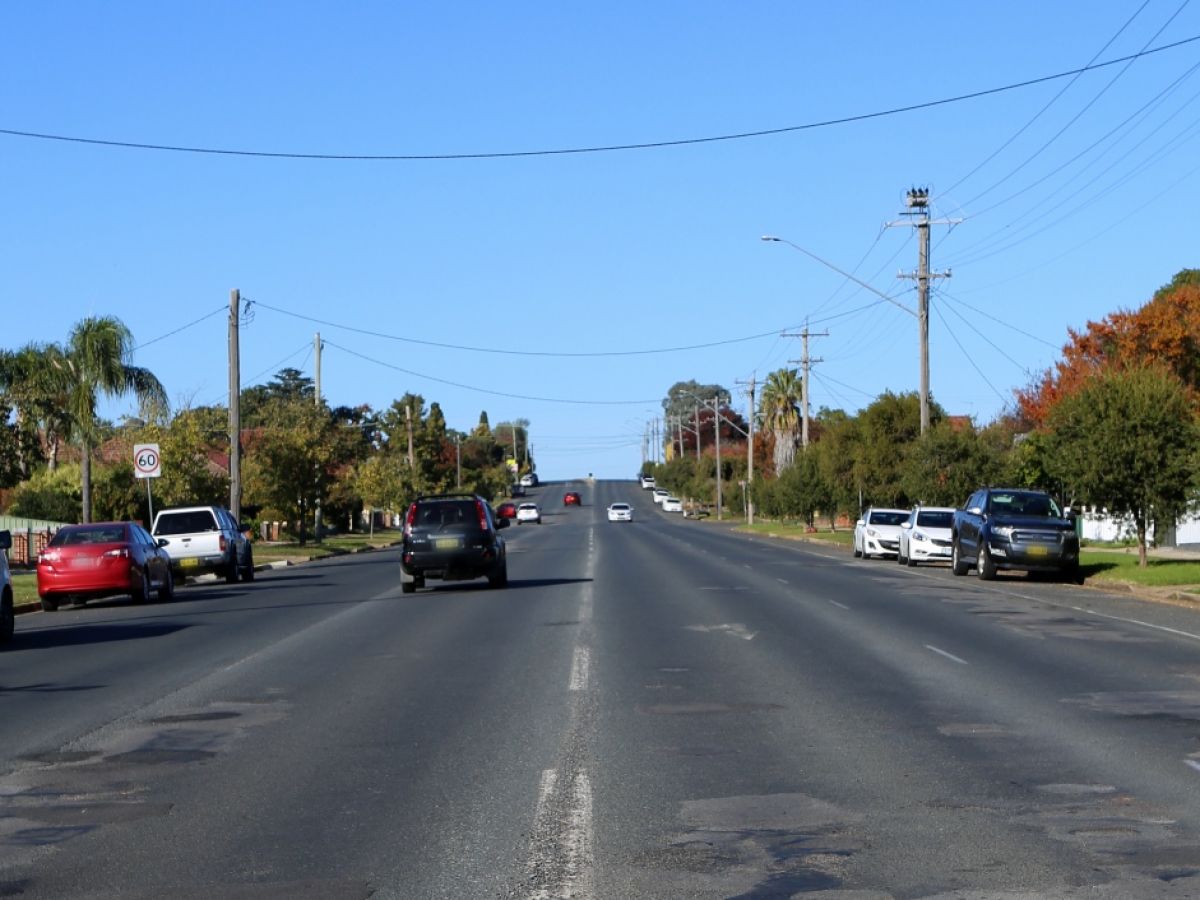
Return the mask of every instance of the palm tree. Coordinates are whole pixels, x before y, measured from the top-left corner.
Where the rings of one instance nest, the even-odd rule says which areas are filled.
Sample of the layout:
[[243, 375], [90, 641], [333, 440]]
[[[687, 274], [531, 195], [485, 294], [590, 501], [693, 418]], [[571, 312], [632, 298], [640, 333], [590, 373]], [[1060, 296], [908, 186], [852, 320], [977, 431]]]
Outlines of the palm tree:
[[780, 475], [793, 464], [799, 435], [800, 417], [798, 409], [802, 396], [802, 386], [797, 369], [780, 369], [770, 374], [764, 384], [760, 406], [764, 429], [770, 430], [774, 437], [774, 459], [776, 475]]
[[91, 522], [91, 453], [98, 440], [99, 424], [96, 411], [100, 395], [115, 397], [133, 392], [144, 412], [165, 411], [168, 402], [165, 390], [157, 378], [147, 369], [127, 365], [133, 346], [132, 334], [120, 320], [114, 317], [88, 317], [75, 325], [65, 346], [54, 344], [44, 348], [48, 381], [65, 398], [63, 409], [69, 418], [71, 433], [81, 447], [82, 493], [82, 522]]

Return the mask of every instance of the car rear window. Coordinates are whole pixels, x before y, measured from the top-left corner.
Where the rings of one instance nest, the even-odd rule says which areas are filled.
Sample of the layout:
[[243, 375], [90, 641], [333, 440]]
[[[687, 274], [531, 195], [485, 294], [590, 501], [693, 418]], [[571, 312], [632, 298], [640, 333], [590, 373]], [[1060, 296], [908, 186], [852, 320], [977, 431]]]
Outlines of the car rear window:
[[474, 500], [459, 500], [430, 502], [419, 505], [415, 519], [414, 526], [430, 529], [445, 529], [463, 525], [478, 528], [479, 518]]
[[212, 513], [206, 509], [186, 512], [160, 514], [155, 526], [155, 535], [173, 535], [195, 533], [220, 530]]
[[900, 511], [873, 511], [870, 517], [870, 523], [882, 525], [899, 526], [908, 519], [909, 513]]
[[124, 526], [108, 526], [104, 527], [91, 527], [61, 528], [50, 541], [49, 546], [56, 547], [86, 544], [113, 543], [126, 541], [126, 534]]

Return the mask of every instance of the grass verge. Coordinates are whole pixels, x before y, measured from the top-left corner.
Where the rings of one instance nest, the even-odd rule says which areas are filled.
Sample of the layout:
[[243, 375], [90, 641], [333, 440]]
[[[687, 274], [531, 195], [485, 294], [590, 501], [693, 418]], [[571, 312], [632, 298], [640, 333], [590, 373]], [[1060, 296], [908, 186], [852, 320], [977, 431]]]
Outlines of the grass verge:
[[737, 527], [736, 531], [748, 533], [833, 544], [848, 547], [853, 545], [853, 529], [848, 529], [835, 531], [831, 531], [826, 528], [813, 532], [808, 531], [804, 523], [778, 522], [757, 522], [753, 525], [744, 525]]
[[1107, 581], [1149, 587], [1170, 587], [1190, 592], [1200, 593], [1200, 561], [1169, 559], [1150, 557], [1146, 569], [1138, 567], [1137, 553], [1094, 551], [1082, 550], [1080, 559], [1082, 568], [1089, 581], [1094, 583]]

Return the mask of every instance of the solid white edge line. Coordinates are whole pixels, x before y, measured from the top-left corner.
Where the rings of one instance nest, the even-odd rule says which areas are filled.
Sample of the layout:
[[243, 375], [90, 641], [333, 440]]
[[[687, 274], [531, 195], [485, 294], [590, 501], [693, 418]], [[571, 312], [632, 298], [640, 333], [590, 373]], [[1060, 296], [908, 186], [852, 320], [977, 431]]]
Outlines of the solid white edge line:
[[950, 660], [962, 665], [970, 665], [965, 660], [938, 648], [932, 645], [925, 644], [925, 648]]

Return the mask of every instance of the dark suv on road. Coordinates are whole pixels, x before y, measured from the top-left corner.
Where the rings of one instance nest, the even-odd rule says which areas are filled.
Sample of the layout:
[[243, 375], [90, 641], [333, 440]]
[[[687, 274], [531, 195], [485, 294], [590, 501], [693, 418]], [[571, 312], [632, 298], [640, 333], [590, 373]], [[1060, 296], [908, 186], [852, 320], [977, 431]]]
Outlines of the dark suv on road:
[[504, 588], [507, 584], [507, 566], [505, 542], [498, 530], [509, 526], [509, 520], [496, 516], [487, 501], [473, 494], [448, 494], [421, 497], [411, 504], [406, 514], [401, 549], [401, 589], [403, 593], [412, 593], [428, 579], [467, 580], [486, 577], [491, 588]]
[[973, 493], [962, 509], [955, 510], [951, 531], [952, 574], [964, 575], [973, 564], [981, 579], [992, 579], [1000, 569], [1057, 573], [1070, 580], [1079, 581], [1079, 543], [1074, 518], [1064, 513], [1046, 492], [1030, 489], [984, 488]]

